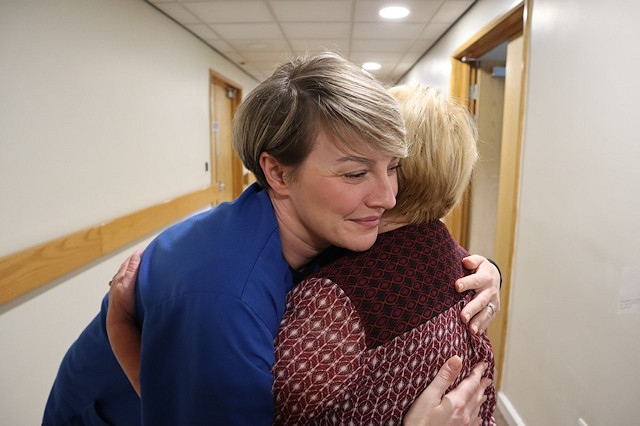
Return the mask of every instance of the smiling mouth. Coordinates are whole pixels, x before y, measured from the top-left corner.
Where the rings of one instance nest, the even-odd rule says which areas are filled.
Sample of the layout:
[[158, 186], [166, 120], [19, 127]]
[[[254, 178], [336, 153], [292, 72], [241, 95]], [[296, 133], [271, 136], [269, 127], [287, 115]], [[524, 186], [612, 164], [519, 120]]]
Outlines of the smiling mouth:
[[370, 229], [376, 228], [379, 226], [381, 219], [380, 215], [375, 217], [370, 217], [357, 219], [353, 219], [352, 221], [358, 224], [367, 228], [372, 228]]

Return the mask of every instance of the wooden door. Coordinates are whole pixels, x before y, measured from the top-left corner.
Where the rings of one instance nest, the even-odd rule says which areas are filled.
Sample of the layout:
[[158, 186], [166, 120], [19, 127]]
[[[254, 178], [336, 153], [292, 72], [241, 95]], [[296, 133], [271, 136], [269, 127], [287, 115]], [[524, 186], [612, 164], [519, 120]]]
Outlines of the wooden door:
[[[532, 0], [526, 0], [504, 15], [500, 17], [483, 29], [455, 52], [452, 59], [451, 94], [460, 97], [468, 92], [469, 83], [476, 84], [469, 76], [477, 76], [472, 70], [471, 64], [480, 57], [504, 42], [508, 42], [506, 62], [506, 73], [504, 97], [498, 192], [498, 203], [496, 211], [496, 229], [494, 243], [493, 259], [500, 265], [503, 278], [503, 284], [501, 292], [501, 310], [488, 330], [488, 334], [493, 346], [496, 363], [496, 388], [500, 389], [508, 318], [514, 241], [515, 237], [520, 161], [524, 107], [526, 65], [528, 53], [527, 48], [530, 22], [525, 21]], [[469, 217], [468, 210], [463, 216]], [[468, 229], [468, 223], [464, 226]]]
[[[504, 114], [503, 119], [499, 185], [498, 192], [498, 205], [496, 215], [496, 228], [493, 259], [500, 265], [503, 278], [503, 286], [501, 292], [501, 299], [502, 307], [495, 320], [489, 328], [488, 333], [496, 354], [496, 363], [501, 373], [507, 330], [509, 303], [516, 224], [516, 218], [520, 171], [524, 99], [524, 61], [525, 56], [524, 39], [523, 35], [509, 41], [507, 52], [507, 63], [506, 68]], [[501, 381], [501, 375], [497, 376]]]
[[243, 191], [243, 170], [241, 162], [233, 150], [231, 140], [232, 119], [234, 112], [242, 97], [242, 93], [239, 87], [211, 70], [210, 77], [210, 123], [211, 163], [211, 183], [218, 188], [218, 197], [215, 204], [236, 198]]
[[[479, 139], [478, 147], [479, 159], [474, 170], [472, 183], [469, 196], [469, 206], [467, 234], [467, 250], [472, 253], [478, 253], [493, 259], [495, 255], [494, 250], [497, 219], [498, 194], [500, 170], [505, 84], [505, 79], [501, 71], [505, 69], [505, 61], [498, 59], [487, 60], [482, 59], [476, 63], [477, 76], [476, 81], [476, 96], [475, 117], [477, 124]], [[506, 50], [502, 48], [498, 52], [506, 57]]]

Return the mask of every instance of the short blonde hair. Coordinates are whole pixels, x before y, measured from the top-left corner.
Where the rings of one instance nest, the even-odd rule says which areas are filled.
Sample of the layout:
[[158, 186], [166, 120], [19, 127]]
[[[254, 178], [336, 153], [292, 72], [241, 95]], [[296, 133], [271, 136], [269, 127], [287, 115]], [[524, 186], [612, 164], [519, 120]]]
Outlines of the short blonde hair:
[[347, 148], [356, 149], [363, 145], [374, 148], [392, 156], [402, 158], [408, 153], [403, 119], [399, 103], [371, 74], [337, 54], [330, 52], [323, 52], [307, 57], [299, 57], [278, 67], [272, 76], [256, 87], [240, 105], [234, 117], [232, 138], [234, 148], [247, 169], [253, 173], [261, 186], [269, 188], [260, 164], [260, 154], [266, 151], [282, 164], [295, 168], [305, 160], [312, 148], [318, 131], [323, 130], [341, 140]]
[[389, 92], [401, 102], [405, 121], [409, 146], [409, 156], [401, 161], [401, 166], [398, 173], [398, 185], [399, 189], [396, 206], [388, 214], [399, 215], [411, 223], [419, 223], [442, 218], [463, 198], [469, 183], [478, 155], [477, 148], [477, 131], [475, 123], [465, 107], [453, 100], [448, 100], [435, 88], [422, 85], [404, 85], [391, 88]]

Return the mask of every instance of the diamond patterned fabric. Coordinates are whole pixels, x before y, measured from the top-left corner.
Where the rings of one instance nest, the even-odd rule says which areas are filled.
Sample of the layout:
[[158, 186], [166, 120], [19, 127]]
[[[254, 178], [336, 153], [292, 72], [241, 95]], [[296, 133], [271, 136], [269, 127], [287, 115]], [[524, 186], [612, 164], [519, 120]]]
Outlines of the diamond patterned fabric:
[[[487, 376], [493, 379], [494, 359], [487, 335], [472, 336], [459, 319], [461, 309], [473, 297], [470, 293], [459, 295], [454, 288], [454, 281], [467, 273], [460, 262], [467, 254], [453, 239], [442, 222], [434, 221], [424, 225], [410, 225], [380, 235], [373, 248], [363, 253], [349, 253], [330, 264], [296, 286], [287, 296], [287, 308], [276, 342], [276, 361], [273, 368], [276, 411], [275, 424], [358, 425], [398, 425], [411, 404], [433, 379], [446, 360], [457, 353], [463, 360], [463, 369], [453, 388], [482, 360], [490, 363]], [[495, 388], [491, 386], [481, 410], [483, 425], [495, 425], [492, 414], [496, 404]]]

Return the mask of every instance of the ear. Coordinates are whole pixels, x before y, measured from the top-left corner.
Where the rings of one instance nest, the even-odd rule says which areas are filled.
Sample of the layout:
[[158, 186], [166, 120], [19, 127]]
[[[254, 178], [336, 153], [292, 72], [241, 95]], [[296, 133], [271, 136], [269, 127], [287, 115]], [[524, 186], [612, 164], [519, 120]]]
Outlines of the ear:
[[288, 189], [284, 176], [285, 170], [283, 165], [271, 155], [265, 151], [260, 154], [260, 165], [270, 188], [277, 194], [284, 194]]

